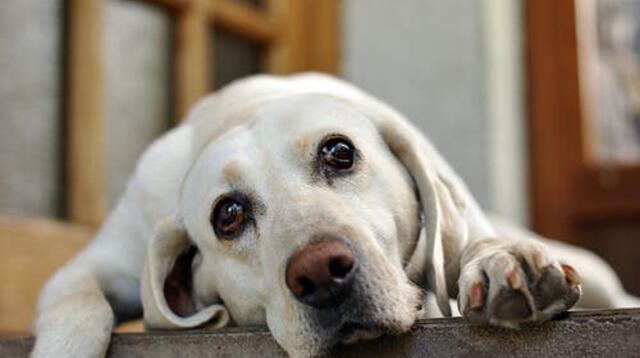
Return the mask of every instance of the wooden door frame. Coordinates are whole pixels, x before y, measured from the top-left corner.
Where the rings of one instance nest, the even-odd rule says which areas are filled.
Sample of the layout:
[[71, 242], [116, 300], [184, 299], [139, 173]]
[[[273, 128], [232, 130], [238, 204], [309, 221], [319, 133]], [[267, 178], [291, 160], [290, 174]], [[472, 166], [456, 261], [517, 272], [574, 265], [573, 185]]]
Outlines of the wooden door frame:
[[640, 218], [640, 167], [606, 167], [590, 162], [585, 152], [583, 116], [581, 102], [578, 49], [574, 0], [527, 0], [525, 4], [525, 24], [527, 59], [530, 160], [531, 184], [531, 220], [534, 230], [543, 235], [575, 243], [580, 243], [580, 229], [582, 225], [611, 219], [622, 220], [636, 220]]

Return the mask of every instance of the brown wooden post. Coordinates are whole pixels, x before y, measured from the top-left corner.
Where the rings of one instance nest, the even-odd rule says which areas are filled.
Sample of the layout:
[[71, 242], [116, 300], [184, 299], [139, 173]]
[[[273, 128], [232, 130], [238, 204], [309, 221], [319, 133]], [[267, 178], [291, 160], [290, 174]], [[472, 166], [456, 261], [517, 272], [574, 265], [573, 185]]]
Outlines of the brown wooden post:
[[276, 36], [272, 44], [267, 51], [264, 68], [270, 73], [283, 74], [300, 71], [304, 69], [304, 38], [305, 21], [304, 8], [303, 4], [307, 0], [267, 0], [267, 10], [272, 21], [275, 27]]
[[340, 0], [267, 0], [267, 6], [268, 12], [275, 27], [276, 37], [267, 52], [265, 67], [268, 72], [283, 74], [301, 71], [321, 71], [335, 74], [339, 72], [340, 32]]
[[577, 53], [573, 1], [538, 0], [527, 2], [526, 6], [528, 58], [528, 83], [532, 188], [532, 221], [534, 230], [543, 235], [576, 243], [579, 235], [575, 213], [582, 162], [582, 135], [577, 64]]
[[309, 70], [325, 72], [335, 74], [339, 73], [340, 45], [340, 0], [324, 0], [320, 1], [306, 0], [305, 17], [306, 20], [305, 29], [306, 38], [304, 42], [305, 48], [303, 54], [305, 57], [304, 70]]
[[235, 0], [214, 0], [210, 13], [210, 18], [215, 22], [215, 26], [226, 30], [242, 38], [261, 44], [269, 44], [276, 36], [273, 25], [269, 17], [265, 11], [249, 6]]
[[210, 48], [211, 44], [210, 39], [212, 28], [208, 23], [208, 17], [212, 4], [210, 0], [192, 0], [177, 13], [175, 69], [176, 95], [176, 116], [177, 120], [181, 119], [195, 102], [210, 91], [212, 87], [211, 55]]
[[98, 225], [105, 216], [106, 206], [105, 181], [104, 94], [104, 84], [102, 46], [103, 38], [103, 14], [104, 0], [70, 0], [69, 5], [69, 33], [70, 39], [68, 78], [69, 87], [68, 98], [69, 119], [68, 126], [67, 168], [68, 184], [68, 215], [72, 221], [94, 225]]

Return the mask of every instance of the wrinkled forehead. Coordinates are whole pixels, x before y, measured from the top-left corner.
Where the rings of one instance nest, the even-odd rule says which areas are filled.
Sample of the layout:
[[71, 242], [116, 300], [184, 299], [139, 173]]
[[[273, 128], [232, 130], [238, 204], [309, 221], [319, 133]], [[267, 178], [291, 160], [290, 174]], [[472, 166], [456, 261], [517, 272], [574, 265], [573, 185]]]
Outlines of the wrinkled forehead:
[[266, 191], [284, 176], [288, 178], [302, 177], [308, 175], [310, 164], [316, 154], [319, 144], [323, 138], [329, 135], [339, 134], [349, 136], [356, 145], [374, 142], [378, 135], [372, 123], [351, 105], [340, 100], [326, 95], [299, 95], [266, 103], [253, 109], [248, 115], [247, 119], [211, 141], [204, 149], [189, 173], [183, 187], [183, 197], [187, 202], [202, 201], [212, 201], [219, 195], [225, 192], [240, 191]]
[[[253, 115], [251, 126], [256, 138], [281, 139], [290, 139], [297, 141], [323, 133], [330, 132], [341, 133], [347, 135], [359, 136], [370, 135], [374, 128], [368, 119], [349, 103], [340, 99], [326, 95], [314, 94], [305, 95], [298, 95], [272, 102], [256, 109]], [[286, 140], [275, 141], [283, 145], [288, 145]]]
[[307, 94], [279, 99], [256, 107], [247, 114], [248, 118], [231, 128], [223, 134], [211, 140], [202, 152], [189, 174], [190, 178], [195, 177], [209, 185], [216, 184], [224, 184], [257, 173], [273, 172], [277, 169], [288, 170], [287, 166], [295, 166], [307, 160], [309, 156], [315, 154], [319, 141], [327, 135], [338, 134], [346, 135], [356, 142], [369, 141], [376, 136], [376, 131], [371, 122], [350, 104], [339, 99], [327, 95]]

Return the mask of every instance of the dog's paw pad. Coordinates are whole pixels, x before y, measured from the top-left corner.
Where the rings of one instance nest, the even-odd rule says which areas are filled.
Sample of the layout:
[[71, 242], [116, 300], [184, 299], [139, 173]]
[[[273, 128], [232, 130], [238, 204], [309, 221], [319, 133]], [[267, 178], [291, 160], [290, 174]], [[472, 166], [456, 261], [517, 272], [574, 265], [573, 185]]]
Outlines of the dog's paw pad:
[[542, 310], [548, 307], [556, 301], [559, 296], [563, 296], [568, 292], [569, 288], [561, 271], [551, 265], [543, 270], [538, 280], [531, 286], [531, 291], [535, 299], [536, 305], [539, 310]]
[[461, 313], [472, 322], [514, 328], [525, 322], [542, 322], [572, 307], [580, 297], [580, 277], [570, 265], [561, 265], [545, 253], [544, 247], [540, 244], [530, 242], [493, 249], [463, 267], [460, 275], [458, 305]]
[[500, 320], [514, 321], [515, 320], [524, 320], [530, 317], [532, 313], [528, 300], [522, 291], [504, 288], [493, 298], [492, 307], [493, 315]]

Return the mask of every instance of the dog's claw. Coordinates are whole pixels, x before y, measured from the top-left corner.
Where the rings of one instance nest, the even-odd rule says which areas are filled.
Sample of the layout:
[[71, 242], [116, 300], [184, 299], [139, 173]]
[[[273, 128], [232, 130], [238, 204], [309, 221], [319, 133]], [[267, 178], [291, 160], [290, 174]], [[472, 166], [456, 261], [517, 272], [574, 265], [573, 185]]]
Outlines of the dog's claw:
[[484, 287], [481, 282], [477, 282], [471, 287], [469, 295], [470, 299], [469, 306], [472, 309], [479, 309], [484, 306], [485, 296], [485, 291]]
[[514, 268], [511, 272], [507, 277], [507, 279], [510, 285], [513, 290], [519, 290], [523, 288], [524, 286], [524, 281], [519, 271], [515, 266]]
[[580, 285], [581, 283], [581, 279], [579, 275], [573, 267], [569, 265], [563, 264], [561, 266], [565, 274], [565, 278], [568, 283], [574, 286]]
[[538, 271], [542, 271], [548, 264], [541, 253], [538, 252], [533, 255], [533, 259], [535, 266], [535, 267]]

